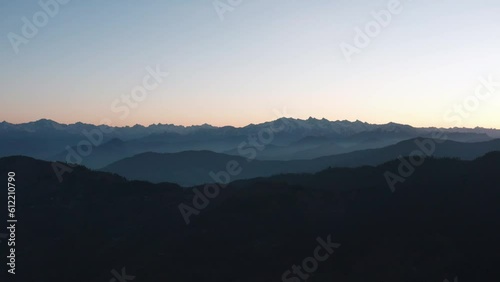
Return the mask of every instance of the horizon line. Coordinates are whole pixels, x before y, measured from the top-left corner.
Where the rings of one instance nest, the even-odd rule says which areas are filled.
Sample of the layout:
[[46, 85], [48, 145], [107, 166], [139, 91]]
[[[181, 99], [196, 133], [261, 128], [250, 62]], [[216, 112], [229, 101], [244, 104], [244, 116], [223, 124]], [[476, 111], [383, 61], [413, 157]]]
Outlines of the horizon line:
[[43, 121], [52, 122], [64, 126], [68, 126], [80, 124], [96, 126], [106, 126], [116, 128], [127, 128], [138, 127], [136, 126], [147, 128], [153, 126], [158, 126], [162, 125], [166, 126], [185, 127], [183, 128], [210, 126], [208, 127], [219, 128], [229, 127], [236, 128], [244, 128], [250, 126], [257, 125], [274, 122], [283, 119], [299, 121], [306, 121], [311, 120], [333, 122], [339, 122], [360, 123], [370, 125], [387, 125], [392, 124], [404, 126], [409, 126], [413, 128], [420, 129], [472, 129], [500, 130], [499, 128], [490, 128], [478, 126], [474, 127], [445, 127], [429, 126], [419, 127], [408, 124], [395, 122], [379, 123], [371, 123], [363, 121], [357, 119], [353, 121], [345, 119], [343, 120], [331, 120], [324, 118], [316, 118], [311, 116], [307, 119], [303, 119], [290, 117], [282, 117], [272, 120], [262, 122], [258, 123], [250, 123], [242, 126], [226, 125], [220, 126], [212, 125], [208, 123], [187, 125], [183, 125], [170, 123], [154, 123], [147, 125], [137, 123], [133, 125], [129, 125], [117, 126], [105, 124], [98, 124], [90, 123], [79, 121], [71, 123], [64, 123], [56, 121], [52, 119], [46, 118], [41, 118], [37, 120], [25, 122], [17, 123], [12, 123], [4, 120], [0, 123], [6, 123], [12, 125], [24, 125]]

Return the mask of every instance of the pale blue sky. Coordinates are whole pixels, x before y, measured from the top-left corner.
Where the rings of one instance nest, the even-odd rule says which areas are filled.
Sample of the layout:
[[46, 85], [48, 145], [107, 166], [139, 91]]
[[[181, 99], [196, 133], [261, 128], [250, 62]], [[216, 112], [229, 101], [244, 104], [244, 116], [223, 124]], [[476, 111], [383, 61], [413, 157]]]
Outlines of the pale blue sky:
[[[454, 106], [473, 94], [480, 82], [479, 78], [492, 74], [500, 82], [500, 2], [496, 0], [462, 1], [443, 0], [401, 1], [402, 12], [392, 17], [392, 22], [348, 63], [339, 46], [343, 41], [352, 45], [356, 27], [362, 28], [373, 19], [371, 12], [386, 9], [390, 1], [368, 0], [272, 0], [244, 0], [220, 20], [211, 0], [145, 1], [121, 0], [106, 1], [90, 0], [71, 0], [60, 8], [27, 44], [21, 44], [17, 55], [7, 36], [11, 32], [22, 35], [22, 17], [32, 18], [41, 8], [37, 1], [3, 1], [0, 5], [0, 64], [0, 82], [3, 87], [1, 96], [0, 119], [15, 123], [47, 118], [66, 123], [80, 121], [98, 124], [105, 117], [117, 125], [163, 123], [184, 124], [242, 125], [275, 119], [275, 110], [287, 109], [287, 115], [300, 118], [312, 116], [317, 118], [359, 120], [375, 123], [398, 122], [421, 126], [456, 126], [454, 122], [442, 117]], [[157, 66], [170, 75], [125, 117], [111, 109], [112, 102], [139, 85], [147, 74], [146, 66]], [[461, 125], [500, 128], [500, 89], [461, 119]]]

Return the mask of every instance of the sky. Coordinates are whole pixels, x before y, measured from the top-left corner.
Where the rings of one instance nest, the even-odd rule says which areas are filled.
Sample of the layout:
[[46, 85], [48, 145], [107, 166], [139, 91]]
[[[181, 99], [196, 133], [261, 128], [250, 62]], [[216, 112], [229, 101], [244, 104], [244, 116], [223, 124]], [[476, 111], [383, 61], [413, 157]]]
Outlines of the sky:
[[163, 123], [184, 125], [203, 124], [240, 126], [272, 120], [284, 116], [304, 119], [309, 117], [379, 123], [395, 122], [420, 126], [452, 127], [456, 126], [500, 128], [500, 32], [500, 2], [496, 0], [328, 0], [216, 0], [111, 0], [107, 1], [91, 0], [43, 0], [39, 1], [1, 1], [0, 6], [0, 80], [1, 87], [0, 120], [17, 123], [47, 118], [63, 123], [83, 122], [96, 124], [125, 125]]

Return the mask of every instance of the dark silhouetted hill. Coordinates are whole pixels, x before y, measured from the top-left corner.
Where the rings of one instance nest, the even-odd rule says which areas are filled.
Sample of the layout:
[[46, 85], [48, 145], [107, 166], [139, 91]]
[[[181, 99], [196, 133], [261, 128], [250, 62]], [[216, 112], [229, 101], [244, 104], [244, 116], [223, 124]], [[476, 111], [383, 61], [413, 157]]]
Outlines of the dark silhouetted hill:
[[[0, 175], [6, 176], [9, 171], [16, 171], [17, 233], [17, 280], [26, 282], [39, 281], [67, 282], [110, 281], [113, 269], [120, 273], [124, 266], [127, 274], [135, 276], [134, 281], [242, 281], [282, 281], [282, 274], [312, 255], [318, 245], [316, 238], [330, 239], [342, 245], [310, 276], [308, 281], [341, 281], [345, 282], [374, 281], [396, 282], [405, 281], [441, 281], [459, 276], [459, 281], [495, 281], [500, 275], [500, 222], [500, 176], [497, 172], [500, 162], [500, 153], [492, 153], [473, 161], [463, 161], [452, 159], [428, 159], [392, 193], [384, 179], [385, 171], [397, 171], [400, 161], [391, 161], [377, 167], [347, 168], [331, 168], [315, 174], [290, 174], [234, 182], [227, 186], [186, 224], [178, 208], [180, 203], [193, 206], [194, 190], [181, 188], [172, 184], [153, 184], [135, 181], [129, 182], [118, 176], [77, 166], [61, 184], [53, 173], [51, 163], [24, 157], [0, 158]], [[2, 201], [0, 208], [6, 211], [6, 201]], [[0, 261], [4, 266], [6, 258], [2, 256]], [[3, 254], [7, 245], [1, 244]], [[194, 188], [203, 191], [203, 186]]]

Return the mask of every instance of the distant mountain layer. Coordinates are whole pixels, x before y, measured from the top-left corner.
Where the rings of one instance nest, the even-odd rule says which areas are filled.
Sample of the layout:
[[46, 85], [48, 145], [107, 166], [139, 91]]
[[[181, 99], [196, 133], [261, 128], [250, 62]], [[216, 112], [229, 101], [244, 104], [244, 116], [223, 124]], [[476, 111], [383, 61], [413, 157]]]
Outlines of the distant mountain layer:
[[[499, 153], [492, 153], [473, 161], [463, 161], [448, 159], [428, 159], [392, 193], [384, 179], [385, 171], [397, 171], [400, 161], [396, 160], [374, 167], [329, 169], [316, 174], [292, 174], [234, 182], [209, 197], [204, 196], [204, 186], [184, 190], [173, 184], [154, 184], [136, 181], [130, 182], [118, 176], [77, 167], [60, 183], [54, 173], [51, 163], [24, 157], [0, 158], [0, 176], [15, 170], [18, 221], [16, 263], [18, 281], [41, 281], [68, 282], [109, 281], [117, 276], [128, 281], [237, 281], [244, 282], [267, 281], [301, 281], [298, 275], [307, 275], [308, 281], [342, 281], [347, 282], [370, 281], [398, 282], [403, 281], [454, 281], [496, 281], [500, 275], [500, 224]], [[190, 207], [194, 213], [186, 216], [180, 207]], [[0, 209], [7, 210], [7, 201], [0, 201]], [[2, 213], [0, 220], [6, 221], [7, 213]], [[7, 253], [5, 241], [0, 248]], [[6, 259], [3, 255], [0, 262], [6, 265]]]
[[266, 161], [205, 151], [189, 151], [178, 153], [145, 153], [121, 160], [103, 168], [102, 171], [113, 172], [130, 179], [151, 181], [156, 183], [161, 182], [171, 182], [186, 186], [198, 185], [203, 183], [218, 182], [222, 183], [234, 180], [268, 176], [285, 173], [309, 173], [321, 171], [329, 167], [355, 167], [369, 165], [378, 165], [401, 156], [426, 155], [438, 157], [450, 157], [471, 160], [493, 151], [500, 151], [500, 139], [485, 142], [467, 143], [418, 138], [405, 141], [379, 149], [371, 149], [307, 160], [279, 161]]
[[464, 142], [477, 142], [500, 138], [500, 131], [479, 128], [471, 129], [459, 129], [416, 128], [406, 125], [391, 123], [380, 125], [370, 124], [359, 121], [332, 121], [310, 118], [306, 120], [287, 118], [281, 118], [274, 121], [260, 124], [253, 124], [240, 128], [228, 126], [218, 127], [206, 125], [184, 127], [168, 124], [158, 124], [147, 126], [118, 127], [102, 126], [80, 123], [65, 125], [47, 119], [23, 124], [0, 123], [0, 156], [25, 155], [47, 160], [74, 162], [93, 168], [100, 168], [124, 158], [147, 152], [172, 153], [193, 150], [207, 150], [239, 156], [240, 151], [252, 146], [258, 146], [263, 148], [256, 157], [262, 160], [286, 160], [309, 159], [367, 149], [379, 148], [412, 138], [421, 137], [431, 137], [438, 132], [444, 132], [450, 140]]

